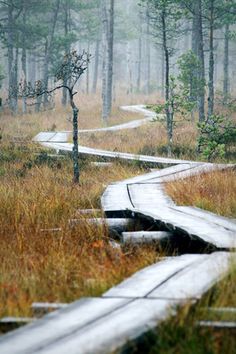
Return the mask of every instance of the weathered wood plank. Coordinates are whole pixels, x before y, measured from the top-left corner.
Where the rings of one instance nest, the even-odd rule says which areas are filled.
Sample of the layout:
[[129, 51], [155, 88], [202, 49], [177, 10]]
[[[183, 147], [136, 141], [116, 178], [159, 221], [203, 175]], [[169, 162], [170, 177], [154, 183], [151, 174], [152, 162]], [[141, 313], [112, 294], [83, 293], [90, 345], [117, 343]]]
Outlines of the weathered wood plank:
[[224, 329], [232, 330], [236, 331], [236, 322], [230, 321], [199, 321], [195, 324], [199, 327], [203, 327], [215, 329], [219, 329], [226, 330]]
[[[150, 156], [143, 155], [139, 155], [128, 153], [116, 152], [105, 150], [97, 149], [81, 146], [79, 146], [79, 153], [82, 154], [94, 156], [99, 156], [105, 158], [119, 159], [126, 160], [145, 162], [155, 164], [168, 164], [172, 165], [188, 163], [187, 164], [194, 162], [187, 160], [173, 159], [169, 158]], [[72, 152], [73, 144], [69, 143], [45, 142], [39, 142], [42, 146], [59, 151], [68, 151]]]
[[172, 279], [176, 274], [187, 267], [192, 265], [195, 266], [195, 264], [200, 263], [209, 256], [206, 255], [185, 255], [177, 257], [171, 257], [159, 262], [144, 269], [136, 273], [129, 278], [106, 292], [102, 297], [114, 297], [135, 298], [145, 297], [164, 282], [168, 279]]
[[236, 314], [236, 308], [234, 307], [207, 307], [203, 309], [209, 312], [224, 314], [225, 313], [232, 314]]
[[[122, 307], [96, 320], [92, 321], [86, 326], [73, 331], [68, 335], [64, 335], [61, 339], [60, 337], [42, 348], [33, 353], [50, 354], [58, 353], [63, 354], [103, 354], [112, 352], [121, 347], [129, 340], [135, 339], [148, 330], [153, 329], [157, 324], [171, 315], [175, 314], [175, 303], [170, 301], [160, 300], [138, 299], [140, 300], [134, 300]], [[11, 354], [15, 354], [14, 350]], [[7, 354], [3, 352], [2, 354]]]
[[[92, 298], [88, 298], [76, 302], [59, 311], [53, 312], [39, 320], [16, 331], [10, 333], [0, 338], [0, 354], [29, 354], [40, 352], [45, 353], [47, 352], [47, 348], [50, 344], [60, 340], [64, 341], [66, 337], [71, 335], [77, 331], [84, 328], [94, 323], [101, 318], [102, 319], [107, 315], [111, 313], [111, 318], [114, 311], [123, 307], [130, 302], [130, 300], [124, 299], [114, 299]], [[62, 353], [61, 349], [57, 349], [54, 353]], [[95, 346], [96, 341], [91, 341], [91, 336], [89, 342], [93, 342]], [[105, 342], [107, 336], [104, 335]], [[107, 333], [109, 332], [107, 326]]]
[[188, 207], [190, 206], [184, 207], [179, 207], [178, 205], [178, 210], [192, 216], [196, 216], [197, 218], [201, 218], [211, 223], [224, 227], [224, 228], [233, 232], [234, 230], [236, 233], [236, 223], [234, 219], [227, 218], [201, 209], [196, 207]]
[[103, 194], [101, 198], [101, 202], [102, 208], [105, 212], [108, 211], [124, 211], [127, 209], [132, 209], [133, 207], [132, 203], [131, 203], [126, 184], [122, 185], [123, 184], [110, 184], [106, 189]]
[[164, 242], [166, 243], [169, 239], [170, 240], [173, 234], [171, 232], [157, 231], [149, 232], [151, 231], [139, 231], [137, 232], [123, 232], [121, 238], [121, 242], [125, 244], [126, 243], [138, 244], [153, 243], [158, 243], [160, 244]]
[[232, 259], [232, 255], [226, 252], [216, 252], [203, 258], [201, 262], [197, 262], [192, 266], [187, 267], [179, 272], [173, 277], [165, 282], [159, 286], [148, 295], [148, 297], [153, 298], [160, 298], [179, 299], [188, 300], [192, 298], [198, 299], [218, 281], [225, 275], [229, 268], [229, 264], [231, 259]]
[[201, 239], [210, 244], [216, 247], [224, 249], [231, 249], [236, 248], [236, 235], [234, 231], [231, 231], [221, 226], [203, 219], [202, 217], [193, 216], [185, 213], [178, 207], [171, 206], [167, 207], [162, 203], [155, 208], [149, 208], [151, 207], [141, 205], [142, 208], [138, 209], [133, 209], [131, 210], [138, 213], [141, 215], [145, 215], [156, 220], [160, 221], [166, 225], [171, 231], [174, 229], [184, 232], [196, 239]]
[[128, 188], [129, 195], [133, 208], [142, 210], [143, 209], [150, 208], [154, 211], [159, 208], [163, 206], [167, 207], [171, 206], [175, 206], [175, 205], [172, 199], [165, 193], [164, 188], [161, 184], [132, 184], [127, 186]]

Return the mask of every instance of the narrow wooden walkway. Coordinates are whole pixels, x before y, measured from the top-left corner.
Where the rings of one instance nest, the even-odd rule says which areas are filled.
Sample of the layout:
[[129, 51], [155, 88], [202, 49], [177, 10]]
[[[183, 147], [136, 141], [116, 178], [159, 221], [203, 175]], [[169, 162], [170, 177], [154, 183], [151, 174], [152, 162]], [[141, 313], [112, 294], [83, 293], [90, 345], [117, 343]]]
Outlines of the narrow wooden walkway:
[[104, 212], [108, 215], [114, 215], [122, 213], [133, 213], [133, 215], [141, 215], [160, 223], [170, 231], [178, 233], [180, 238], [186, 235], [193, 239], [201, 240], [207, 244], [220, 249], [231, 249], [236, 248], [236, 225], [235, 221], [202, 210], [197, 208], [176, 206], [172, 200], [165, 193], [164, 183], [177, 179], [181, 179], [203, 173], [230, 168], [230, 165], [222, 165], [198, 163], [190, 164], [182, 164], [133, 178], [108, 186], [102, 197], [102, 205]]
[[233, 256], [225, 252], [219, 252], [209, 255], [186, 255], [168, 258], [142, 270], [107, 292], [100, 298], [86, 298], [71, 304], [59, 311], [52, 313], [33, 323], [0, 338], [0, 354], [34, 354], [38, 353], [47, 354], [82, 354], [109, 353], [124, 345], [129, 340], [133, 340], [143, 333], [156, 327], [160, 322], [176, 313], [176, 307], [187, 302], [197, 300], [220, 278], [224, 275], [228, 268], [230, 260]]
[[[227, 252], [218, 252], [210, 254], [188, 254], [181, 256], [167, 258], [138, 272], [128, 279], [108, 291], [99, 298], [86, 298], [71, 304], [60, 310], [50, 314], [35, 322], [0, 338], [0, 354], [31, 354], [35, 353], [48, 354], [84, 354], [109, 353], [124, 345], [127, 341], [135, 339], [145, 332], [154, 328], [162, 321], [175, 314], [177, 306], [193, 301], [197, 301], [201, 296], [226, 274], [231, 261], [236, 259], [236, 254]], [[119, 153], [80, 147], [80, 152], [103, 157], [118, 157], [126, 159], [138, 159], [142, 161], [175, 165], [162, 170], [133, 178], [108, 186], [102, 197], [102, 207], [107, 216], [116, 218], [122, 213], [132, 215], [139, 215], [160, 223], [173, 232], [178, 234], [181, 242], [181, 235], [185, 234], [194, 239], [200, 239], [207, 244], [213, 245], [217, 248], [229, 249], [235, 246], [235, 238], [236, 224], [231, 220], [191, 207], [178, 207], [165, 193], [163, 184], [174, 179], [185, 178], [197, 174], [231, 167], [226, 165], [216, 165], [179, 160]], [[49, 132], [40, 134], [34, 139], [44, 146], [58, 150], [71, 151], [73, 145], [66, 142], [69, 132], [56, 133]]]

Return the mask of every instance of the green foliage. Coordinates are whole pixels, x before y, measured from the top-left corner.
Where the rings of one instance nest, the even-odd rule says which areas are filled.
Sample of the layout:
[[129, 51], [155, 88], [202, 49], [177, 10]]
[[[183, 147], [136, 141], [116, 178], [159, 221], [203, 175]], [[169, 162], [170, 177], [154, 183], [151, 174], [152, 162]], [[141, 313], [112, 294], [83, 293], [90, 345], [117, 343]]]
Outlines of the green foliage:
[[209, 117], [207, 121], [198, 125], [200, 131], [200, 135], [198, 140], [198, 144], [199, 150], [202, 154], [208, 161], [212, 161], [214, 158], [219, 157], [223, 158], [226, 154], [227, 150], [231, 145], [236, 143], [236, 127], [222, 115], [214, 115]]
[[[189, 87], [185, 87], [184, 85], [179, 85], [177, 79], [173, 76], [170, 77], [169, 87], [170, 99], [163, 104], [156, 106], [154, 106], [154, 110], [158, 115], [161, 113], [165, 113], [167, 108], [169, 108], [173, 114], [173, 116], [177, 113], [179, 113], [182, 117], [187, 118], [193, 109], [195, 105], [195, 102], [192, 102], [189, 98], [190, 90], [189, 92]], [[159, 120], [159, 118], [156, 119]]]
[[179, 59], [178, 61], [178, 65], [180, 72], [178, 79], [180, 82], [182, 86], [183, 90], [187, 91], [189, 95], [189, 100], [193, 102], [197, 102], [197, 99], [204, 89], [205, 87], [205, 80], [199, 79], [199, 78], [198, 74], [201, 69], [201, 64], [199, 60], [195, 54], [190, 50], [182, 55]]

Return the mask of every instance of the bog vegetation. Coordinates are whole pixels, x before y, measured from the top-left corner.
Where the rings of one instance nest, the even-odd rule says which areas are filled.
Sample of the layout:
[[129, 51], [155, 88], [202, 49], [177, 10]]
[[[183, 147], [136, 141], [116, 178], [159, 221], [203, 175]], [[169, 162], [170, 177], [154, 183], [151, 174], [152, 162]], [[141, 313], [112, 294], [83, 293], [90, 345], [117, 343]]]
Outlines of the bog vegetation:
[[[0, 316], [10, 315], [29, 316], [32, 301], [70, 302], [83, 296], [96, 296], [139, 269], [158, 260], [164, 254], [151, 247], [115, 249], [110, 243], [107, 229], [90, 226], [77, 210], [100, 208], [100, 197], [107, 184], [149, 171], [149, 166], [140, 165], [138, 161], [129, 164], [115, 160], [113, 167], [98, 168], [91, 164], [91, 159], [79, 157], [80, 184], [72, 183], [72, 161], [70, 156], [57, 157], [53, 151], [46, 151], [30, 141], [40, 131], [74, 130], [74, 168], [77, 163], [77, 129], [97, 128], [122, 123], [139, 118], [137, 114], [121, 111], [118, 106], [129, 104], [143, 104], [157, 113], [153, 122], [133, 130], [79, 134], [79, 144], [109, 150], [220, 163], [236, 163], [236, 108], [235, 99], [236, 1], [208, 0], [75, 0], [5, 0], [0, 2], [0, 191]], [[208, 306], [236, 306], [235, 265], [230, 275], [216, 287], [194, 308], [186, 306], [175, 319], [163, 324], [161, 328], [133, 351], [156, 353], [233, 353], [235, 349], [235, 337], [196, 328], [194, 323], [206, 316], [202, 309]], [[235, 169], [229, 169], [170, 183], [165, 188], [177, 204], [196, 206], [227, 217], [236, 218]], [[83, 58], [87, 52], [82, 68], [78, 67], [71, 58]], [[71, 228], [68, 220], [79, 217], [84, 220]]]

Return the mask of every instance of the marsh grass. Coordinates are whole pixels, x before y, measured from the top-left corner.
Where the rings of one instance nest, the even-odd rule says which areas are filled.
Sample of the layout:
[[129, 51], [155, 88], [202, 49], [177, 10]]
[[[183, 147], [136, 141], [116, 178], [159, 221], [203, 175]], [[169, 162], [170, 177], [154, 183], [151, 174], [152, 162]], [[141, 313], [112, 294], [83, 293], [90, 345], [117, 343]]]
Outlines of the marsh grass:
[[0, 316], [12, 315], [30, 316], [30, 305], [35, 301], [49, 301], [69, 302], [84, 296], [95, 296], [100, 294], [137, 270], [155, 261], [157, 257], [155, 250], [151, 248], [121, 250], [113, 249], [109, 243], [108, 231], [98, 227], [92, 226], [86, 222], [86, 218], [78, 225], [71, 228], [68, 223], [69, 219], [76, 217], [79, 209], [93, 209], [100, 208], [100, 197], [107, 184], [135, 175], [141, 172], [137, 167], [121, 165], [117, 162], [110, 169], [92, 167], [89, 163], [83, 165], [81, 173], [81, 185], [72, 185], [71, 180], [71, 159], [65, 159], [62, 163], [53, 165], [46, 160], [39, 165], [30, 148], [23, 152], [18, 148], [10, 153], [5, 145], [1, 167], [4, 172], [0, 178], [0, 300]]
[[195, 206], [215, 213], [221, 215], [236, 218], [236, 171], [232, 169], [233, 170], [217, 171], [188, 178], [181, 180], [171, 182], [166, 185], [166, 191], [178, 205]]

